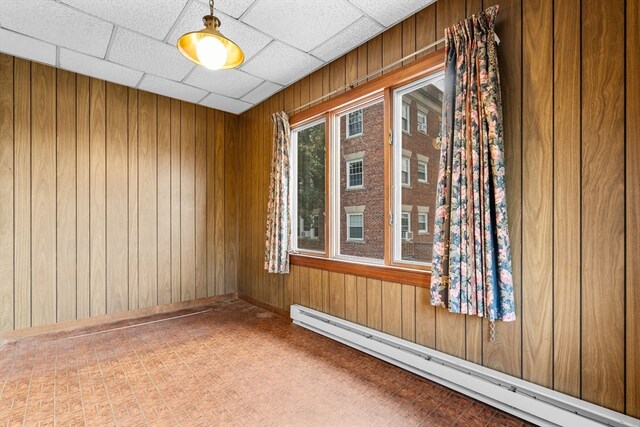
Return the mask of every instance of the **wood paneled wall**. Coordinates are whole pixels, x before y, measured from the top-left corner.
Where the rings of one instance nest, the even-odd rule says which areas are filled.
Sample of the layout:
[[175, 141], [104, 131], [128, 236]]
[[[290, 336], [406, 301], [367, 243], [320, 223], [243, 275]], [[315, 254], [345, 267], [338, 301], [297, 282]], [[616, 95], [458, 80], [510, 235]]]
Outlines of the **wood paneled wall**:
[[237, 116], [0, 54], [0, 330], [16, 329], [235, 292], [237, 275], [236, 156]]
[[[310, 306], [589, 401], [635, 416], [640, 417], [640, 251], [640, 62], [640, 7], [636, 1], [583, 0], [576, 2], [556, 0], [441, 0], [294, 84], [242, 115], [240, 122], [241, 138], [239, 165], [240, 211], [239, 292], [286, 311], [292, 302]], [[453, 315], [429, 305], [428, 289], [296, 266], [288, 276], [268, 275], [263, 268], [263, 242], [271, 142], [270, 112], [298, 107], [442, 37], [445, 27], [495, 2], [501, 7], [496, 29], [501, 41], [499, 48], [507, 160], [508, 204], [517, 310], [516, 322], [496, 324], [496, 342], [488, 341], [488, 323], [476, 317]]]

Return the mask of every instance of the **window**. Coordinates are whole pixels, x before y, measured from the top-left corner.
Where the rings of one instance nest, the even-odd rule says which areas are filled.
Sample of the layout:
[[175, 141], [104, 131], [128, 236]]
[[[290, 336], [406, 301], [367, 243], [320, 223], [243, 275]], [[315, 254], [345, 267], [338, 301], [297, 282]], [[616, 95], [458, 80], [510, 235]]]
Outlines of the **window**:
[[418, 230], [419, 234], [424, 234], [428, 233], [427, 224], [427, 212], [422, 212], [418, 213]]
[[410, 131], [410, 105], [406, 103], [402, 103], [402, 130], [407, 133], [411, 132]]
[[364, 172], [362, 159], [347, 161], [346, 165], [347, 171], [347, 189], [362, 188], [363, 186], [363, 178]]
[[410, 184], [410, 157], [406, 156], [402, 156], [402, 162], [401, 181], [402, 185], [409, 186]]
[[418, 174], [418, 181], [422, 183], [426, 183], [427, 181], [427, 163], [423, 161], [418, 161], [418, 166], [417, 170]]
[[[437, 129], [442, 111], [443, 72], [424, 77], [424, 71], [415, 70], [420, 79], [397, 87], [391, 80], [373, 81], [359, 87], [357, 98], [350, 99], [350, 90], [327, 101], [325, 111], [315, 108], [292, 116], [292, 139], [291, 172], [295, 177], [292, 181], [292, 248], [299, 252], [312, 252], [328, 258], [367, 264], [409, 266], [422, 269], [431, 262], [433, 242], [429, 229], [429, 212], [435, 201], [432, 192], [427, 191], [429, 159], [440, 154], [433, 144], [433, 136], [423, 131], [428, 119], [430, 128]], [[373, 89], [368, 94], [364, 90], [369, 83]], [[413, 119], [417, 123], [411, 128]]]
[[424, 112], [420, 110], [418, 110], [417, 115], [417, 131], [423, 133], [423, 134], [427, 134], [427, 113]]
[[364, 220], [363, 222], [364, 214], [362, 213], [347, 213], [347, 240], [364, 240]]
[[292, 214], [292, 230], [298, 230], [297, 237], [292, 243], [292, 250], [319, 252], [325, 253], [325, 237], [324, 224], [325, 202], [325, 123], [323, 119], [301, 127], [292, 131], [292, 155], [296, 160], [291, 169], [292, 194], [294, 210]]
[[[393, 199], [392, 208], [393, 216], [400, 219], [393, 222], [392, 258], [394, 262], [417, 264], [426, 264], [431, 262], [433, 249], [433, 239], [428, 230], [428, 213], [435, 200], [432, 193], [427, 192], [422, 184], [427, 184], [429, 177], [429, 158], [439, 158], [438, 150], [433, 146], [433, 137], [426, 132], [427, 116], [432, 120], [432, 126], [436, 127], [435, 119], [441, 117], [442, 109], [443, 81], [441, 74], [408, 84], [393, 91], [393, 117], [391, 121], [393, 129], [392, 163], [395, 169], [393, 173]], [[405, 132], [405, 118], [407, 105], [416, 110], [417, 132], [411, 135]], [[416, 168], [415, 176], [411, 177], [411, 161]], [[410, 186], [412, 179], [416, 179], [420, 185]], [[411, 206], [418, 211], [412, 214]], [[414, 222], [412, 227], [412, 217]]]
[[411, 217], [410, 212], [402, 212], [401, 217], [401, 236], [402, 240], [409, 240], [413, 239], [413, 234], [411, 231]]
[[360, 135], [363, 133], [363, 112], [361, 108], [348, 114], [348, 125], [346, 130], [347, 132], [347, 138], [348, 138]]

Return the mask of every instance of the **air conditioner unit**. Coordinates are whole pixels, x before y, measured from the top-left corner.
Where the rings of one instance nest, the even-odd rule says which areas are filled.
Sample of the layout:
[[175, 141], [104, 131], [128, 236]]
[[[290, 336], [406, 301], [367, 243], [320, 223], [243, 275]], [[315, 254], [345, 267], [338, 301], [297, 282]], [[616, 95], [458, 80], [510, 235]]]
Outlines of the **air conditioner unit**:
[[413, 237], [413, 232], [411, 231], [403, 231], [402, 234], [402, 239], [405, 240], [411, 240]]
[[427, 128], [426, 124], [422, 123], [418, 123], [417, 126], [417, 130], [421, 132], [425, 133], [427, 132]]
[[299, 238], [300, 237], [306, 238], [311, 237], [311, 231], [302, 231], [301, 230]]

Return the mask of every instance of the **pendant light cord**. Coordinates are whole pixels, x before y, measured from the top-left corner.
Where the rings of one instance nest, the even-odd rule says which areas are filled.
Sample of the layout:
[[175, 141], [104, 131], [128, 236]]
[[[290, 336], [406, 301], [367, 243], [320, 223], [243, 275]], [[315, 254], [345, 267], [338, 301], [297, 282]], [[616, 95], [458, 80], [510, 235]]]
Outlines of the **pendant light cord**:
[[210, 13], [213, 17], [214, 13], [214, 0], [209, 0], [210, 12]]

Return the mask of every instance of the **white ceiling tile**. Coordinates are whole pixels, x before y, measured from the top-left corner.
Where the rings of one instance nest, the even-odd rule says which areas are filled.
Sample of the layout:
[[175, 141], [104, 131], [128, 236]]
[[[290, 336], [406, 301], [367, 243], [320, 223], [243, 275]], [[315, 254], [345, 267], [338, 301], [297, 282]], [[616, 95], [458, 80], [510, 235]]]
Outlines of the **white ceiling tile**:
[[187, 84], [201, 88], [211, 92], [235, 98], [239, 98], [246, 94], [260, 84], [262, 80], [256, 77], [241, 71], [234, 69], [213, 71], [202, 67], [197, 67], [189, 76], [185, 81]]
[[11, 55], [55, 66], [56, 64], [56, 46], [51, 44], [0, 28], [0, 51]]
[[90, 14], [122, 26], [158, 39], [164, 39], [187, 2], [187, 0], [111, 0], [107, 1], [101, 0], [60, 0], [63, 2]]
[[99, 57], [104, 57], [106, 52], [113, 29], [113, 25], [99, 19], [76, 10], [68, 6], [49, 0], [1, 0], [0, 5], [2, 26], [7, 29], [33, 37], [53, 44]]
[[150, 75], [145, 75], [139, 87], [141, 89], [150, 92], [155, 93], [182, 100], [195, 103], [204, 97], [207, 93], [206, 91], [173, 81]]
[[[215, 10], [219, 10], [230, 16], [231, 16], [237, 19], [253, 4], [255, 0], [219, 0], [215, 2]], [[205, 4], [209, 4], [206, 1]]]
[[[215, 12], [217, 17], [221, 20], [221, 24], [220, 31], [227, 37], [236, 43], [243, 51], [245, 55], [245, 62], [253, 56], [268, 44], [272, 39], [251, 27], [224, 14], [219, 12]], [[174, 47], [179, 37], [188, 32], [195, 31], [203, 28], [202, 17], [208, 13], [208, 7], [197, 1], [190, 4], [170, 35], [167, 41]]]
[[309, 73], [324, 64], [323, 62], [312, 56], [304, 53], [280, 42], [274, 41], [257, 55], [250, 61], [241, 67], [245, 71], [258, 77], [284, 85], [288, 84]]
[[133, 87], [139, 82], [143, 74], [142, 72], [135, 70], [107, 61], [72, 51], [63, 48], [60, 51], [60, 67], [65, 69], [123, 85]]
[[118, 28], [107, 59], [116, 63], [165, 78], [180, 81], [184, 78], [195, 65], [181, 54], [176, 47], [165, 43], [122, 28]]
[[201, 105], [203, 105], [220, 110], [233, 113], [235, 114], [239, 114], [247, 110], [253, 105], [239, 100], [212, 93], [200, 102]]
[[361, 17], [362, 13], [346, 0], [329, 0], [317, 1], [283, 0], [275, 1], [257, 0], [256, 4], [243, 16], [242, 21], [282, 41], [307, 52], [324, 42]]
[[253, 104], [257, 104], [265, 99], [283, 89], [283, 87], [274, 83], [266, 81], [259, 86], [255, 89], [243, 97], [242, 100]]
[[366, 16], [363, 17], [336, 35], [326, 42], [314, 49], [311, 54], [323, 60], [328, 62], [351, 50], [377, 34], [383, 31], [383, 27], [373, 20]]
[[348, 0], [352, 3], [380, 23], [388, 27], [413, 14], [436, 0], [378, 0], [374, 1], [368, 0]]

